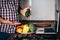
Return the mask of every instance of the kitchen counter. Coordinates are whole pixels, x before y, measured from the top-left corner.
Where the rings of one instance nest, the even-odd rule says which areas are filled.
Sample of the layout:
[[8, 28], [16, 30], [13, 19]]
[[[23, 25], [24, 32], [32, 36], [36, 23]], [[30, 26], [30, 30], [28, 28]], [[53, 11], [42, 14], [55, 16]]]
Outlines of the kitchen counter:
[[[58, 34], [38, 34], [34, 33], [30, 34], [25, 34], [15, 33], [11, 35], [7, 40], [16, 40], [20, 39], [18, 40], [27, 39], [32, 40], [30, 39], [35, 40], [50, 40], [48, 39], [53, 40], [59, 39], [59, 38]], [[51, 27], [49, 26], [55, 27], [51, 25], [55, 24], [53, 25], [55, 25], [56, 21], [52, 20], [53, 21], [46, 20], [42, 20], [38, 21], [37, 19], [37, 21], [31, 20], [33, 21], [29, 20], [27, 21], [25, 20], [24, 20], [20, 22], [24, 23], [28, 22], [26, 23], [33, 23], [35, 26], [40, 27]]]

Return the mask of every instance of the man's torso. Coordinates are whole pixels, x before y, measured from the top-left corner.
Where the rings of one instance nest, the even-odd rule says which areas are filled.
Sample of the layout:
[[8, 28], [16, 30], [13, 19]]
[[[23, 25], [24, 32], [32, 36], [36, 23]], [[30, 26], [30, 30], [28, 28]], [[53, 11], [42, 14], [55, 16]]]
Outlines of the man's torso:
[[[13, 21], [13, 22], [18, 21], [18, 15], [17, 17], [18, 13], [18, 0], [0, 0], [0, 16], [6, 20]], [[0, 23], [0, 25], [1, 31], [0, 29], [1, 32], [14, 33], [15, 31], [15, 27], [7, 24]]]

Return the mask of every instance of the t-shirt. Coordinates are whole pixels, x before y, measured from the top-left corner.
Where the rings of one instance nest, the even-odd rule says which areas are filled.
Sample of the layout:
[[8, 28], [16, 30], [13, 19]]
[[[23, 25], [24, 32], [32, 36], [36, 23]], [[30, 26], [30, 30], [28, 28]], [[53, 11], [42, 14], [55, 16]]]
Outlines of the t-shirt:
[[[18, 2], [19, 2], [21, 1], [15, 0], [0, 0], [0, 17], [4, 18], [5, 20], [14, 21], [12, 22], [18, 21], [18, 5], [19, 7]], [[0, 23], [0, 31], [3, 32], [10, 33], [14, 33], [15, 31], [15, 26], [12, 26], [8, 24]]]

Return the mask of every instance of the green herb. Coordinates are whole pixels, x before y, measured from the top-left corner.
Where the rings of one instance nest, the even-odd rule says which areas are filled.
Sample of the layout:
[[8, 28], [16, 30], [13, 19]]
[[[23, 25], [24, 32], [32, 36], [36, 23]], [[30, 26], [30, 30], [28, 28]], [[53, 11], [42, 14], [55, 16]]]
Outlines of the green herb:
[[30, 14], [30, 9], [28, 9], [25, 14], [25, 15], [27, 18]]

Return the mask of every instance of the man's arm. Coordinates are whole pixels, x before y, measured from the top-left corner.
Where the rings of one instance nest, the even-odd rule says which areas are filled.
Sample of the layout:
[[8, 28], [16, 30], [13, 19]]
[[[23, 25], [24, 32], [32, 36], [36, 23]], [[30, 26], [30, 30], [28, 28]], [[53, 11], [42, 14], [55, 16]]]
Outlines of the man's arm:
[[11, 25], [17, 25], [22, 23], [17, 22], [13, 22], [8, 20], [4, 20], [4, 19], [0, 17], [0, 22], [3, 23]]

